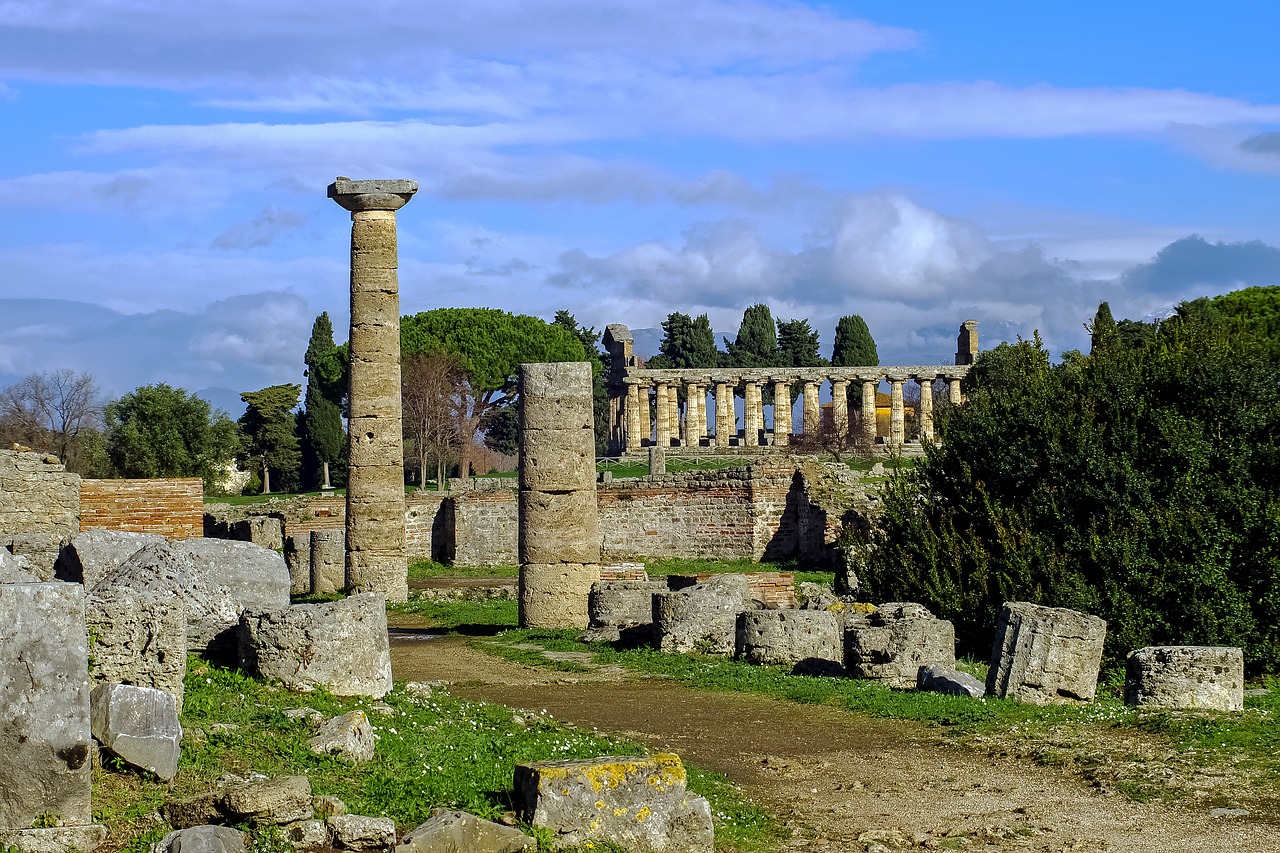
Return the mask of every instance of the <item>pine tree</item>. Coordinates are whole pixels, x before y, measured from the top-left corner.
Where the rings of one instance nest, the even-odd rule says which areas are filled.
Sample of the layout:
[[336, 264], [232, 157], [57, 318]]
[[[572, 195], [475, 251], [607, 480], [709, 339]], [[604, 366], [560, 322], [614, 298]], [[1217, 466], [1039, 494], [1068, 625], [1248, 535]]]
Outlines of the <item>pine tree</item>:
[[801, 319], [794, 319], [786, 321], [778, 320], [777, 325], [777, 343], [779, 354], [777, 365], [793, 367], [811, 367], [824, 366], [827, 362], [818, 354], [819, 344], [819, 337], [817, 332], [811, 328], [807, 320]]
[[880, 363], [876, 346], [865, 320], [858, 314], [840, 317], [836, 327], [831, 362], [832, 366], [876, 366]]
[[660, 358], [651, 361], [649, 366], [677, 369], [712, 367], [717, 366], [720, 354], [716, 349], [708, 315], [700, 315], [696, 320], [681, 312], [672, 312], [662, 324], [664, 333], [660, 347]]
[[735, 341], [731, 342], [725, 339], [726, 351], [726, 367], [762, 367], [777, 366], [779, 355], [776, 327], [770, 310], [766, 304], [755, 304], [746, 309]]
[[300, 462], [300, 451], [293, 409], [297, 404], [301, 389], [298, 384], [282, 384], [240, 394], [241, 398], [248, 406], [239, 423], [246, 442], [241, 459], [261, 465], [263, 493], [270, 493], [270, 474], [273, 469], [278, 473], [281, 488], [287, 492], [297, 487]]

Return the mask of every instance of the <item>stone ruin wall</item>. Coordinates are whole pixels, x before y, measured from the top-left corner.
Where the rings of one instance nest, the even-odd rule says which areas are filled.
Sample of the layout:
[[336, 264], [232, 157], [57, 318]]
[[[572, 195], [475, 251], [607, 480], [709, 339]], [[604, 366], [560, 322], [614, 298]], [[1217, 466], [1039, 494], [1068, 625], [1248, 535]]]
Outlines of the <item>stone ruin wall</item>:
[[82, 480], [80, 484], [80, 520], [78, 530], [105, 529], [157, 534], [170, 539], [183, 539], [203, 536], [203, 482], [198, 478], [172, 479]]
[[65, 468], [55, 457], [40, 453], [4, 450], [0, 454], [0, 537], [18, 534], [47, 534], [62, 538], [73, 535], [80, 530], [80, 476], [66, 472]]

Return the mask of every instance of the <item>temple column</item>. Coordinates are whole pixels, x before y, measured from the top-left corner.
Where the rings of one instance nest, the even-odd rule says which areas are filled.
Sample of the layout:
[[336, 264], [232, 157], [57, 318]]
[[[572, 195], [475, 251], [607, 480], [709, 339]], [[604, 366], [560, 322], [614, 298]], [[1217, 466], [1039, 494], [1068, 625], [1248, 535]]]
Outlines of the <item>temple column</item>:
[[662, 448], [670, 448], [671, 430], [669, 395], [671, 390], [668, 384], [664, 382], [657, 382], [655, 395], [655, 445]]
[[890, 376], [889, 380], [891, 385], [891, 401], [890, 430], [888, 444], [895, 449], [901, 448], [905, 441], [905, 419], [903, 390], [904, 378]]
[[402, 441], [402, 417], [396, 211], [405, 205], [419, 188], [414, 180], [352, 180], [341, 177], [328, 187], [328, 197], [352, 214], [350, 289], [348, 484], [346, 496], [345, 583], [347, 593], [375, 592], [396, 603], [407, 600], [405, 505]]
[[[626, 387], [625, 420], [625, 445], [627, 452], [638, 451], [641, 447], [642, 432], [641, 427], [640, 389], [638, 384], [628, 383]], [[648, 424], [647, 405], [644, 419], [646, 428]], [[647, 388], [644, 397], [647, 404]]]
[[848, 402], [848, 382], [844, 380], [832, 380], [833, 424], [836, 434], [841, 442], [848, 435], [849, 427]]
[[876, 396], [878, 385], [878, 381], [864, 380], [862, 384], [862, 426], [864, 437], [869, 446], [874, 446], [878, 434], [877, 403]]
[[704, 431], [703, 423], [704, 423], [703, 411], [705, 400], [700, 384], [689, 382], [686, 386], [686, 412], [685, 421], [684, 444], [689, 447], [698, 447]]
[[724, 382], [716, 382], [715, 387], [715, 446], [719, 448], [726, 448], [730, 446], [730, 440], [735, 432], [732, 399], [733, 394], [731, 386]]
[[934, 437], [933, 412], [933, 402], [932, 389], [933, 377], [922, 377], [917, 380], [920, 386], [920, 398], [918, 418], [921, 441], [932, 441]]
[[787, 381], [775, 380], [773, 384], [774, 406], [774, 446], [788, 446], [792, 429], [791, 390], [791, 383]]
[[811, 439], [817, 434], [819, 427], [820, 412], [818, 400], [818, 383], [811, 381], [805, 381], [802, 388], [803, 402], [803, 422], [802, 429], [807, 438]]
[[949, 403], [958, 405], [962, 403], [961, 380], [956, 378], [948, 378]]
[[744, 438], [746, 446], [755, 447], [759, 446], [760, 440], [760, 431], [763, 425], [761, 386], [758, 381], [746, 381], [744, 385]]
[[681, 431], [681, 423], [679, 397], [679, 385], [673, 385], [668, 388], [668, 402], [670, 409], [669, 417], [670, 431], [670, 436], [675, 444], [680, 443]]

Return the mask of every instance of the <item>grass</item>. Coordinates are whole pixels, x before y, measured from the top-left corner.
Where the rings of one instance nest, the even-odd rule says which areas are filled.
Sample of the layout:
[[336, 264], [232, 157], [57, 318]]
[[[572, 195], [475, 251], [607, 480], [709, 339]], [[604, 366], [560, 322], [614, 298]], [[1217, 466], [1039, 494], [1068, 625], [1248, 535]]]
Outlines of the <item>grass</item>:
[[[437, 689], [427, 698], [410, 694], [400, 685], [380, 703], [363, 698], [341, 699], [320, 691], [301, 696], [192, 657], [189, 662], [182, 722], [186, 731], [178, 775], [168, 784], [128, 772], [95, 771], [95, 820], [107, 825], [112, 846], [140, 853], [170, 829], [156, 814], [163, 802], [205, 792], [224, 774], [308, 775], [315, 795], [336, 795], [345, 802], [350, 813], [393, 818], [402, 831], [423, 822], [435, 807], [459, 808], [495, 820], [512, 811], [512, 776], [514, 764], [540, 760], [642, 753], [646, 750], [634, 741], [583, 731], [542, 715], [515, 712], [503, 706], [459, 700]], [[749, 803], [725, 778], [691, 768], [690, 788], [708, 797], [717, 818], [717, 836], [732, 850], [756, 850], [767, 846], [781, 831], [768, 815]], [[309, 723], [284, 717], [284, 710], [306, 706], [331, 716], [358, 709], [366, 711], [377, 733], [376, 757], [360, 766], [309, 752], [306, 742], [313, 732]]]
[[[803, 581], [832, 584], [834, 572], [803, 568], [799, 562], [775, 563], [762, 563], [749, 560], [664, 558], [647, 561], [644, 566], [652, 579], [663, 579], [670, 575], [688, 575], [771, 571], [792, 572], [797, 582]], [[429, 560], [418, 559], [410, 561], [408, 568], [408, 578], [413, 581], [440, 578], [516, 578], [519, 573], [518, 566], [498, 566], [474, 567], [450, 565]]]
[[409, 562], [407, 576], [409, 580], [422, 580], [438, 578], [513, 578], [518, 577], [518, 566], [494, 566], [478, 567], [456, 566], [423, 559], [416, 559]]

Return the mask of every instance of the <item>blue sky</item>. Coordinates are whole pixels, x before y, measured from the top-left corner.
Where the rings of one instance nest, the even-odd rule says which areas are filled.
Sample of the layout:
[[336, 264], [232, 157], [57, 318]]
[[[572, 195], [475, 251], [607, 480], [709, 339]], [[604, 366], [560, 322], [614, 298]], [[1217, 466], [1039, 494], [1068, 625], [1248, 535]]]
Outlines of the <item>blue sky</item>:
[[1158, 317], [1181, 299], [1280, 281], [1280, 73], [1273, 44], [1280, 10], [1251, 2], [1153, 7], [1148, 4], [785, 3], [707, 0], [469, 2], [450, 4], [212, 0], [198, 5], [125, 0], [0, 0], [0, 387], [38, 369], [89, 369], [110, 394], [160, 380], [210, 394], [230, 409], [239, 391], [300, 379], [311, 320], [325, 309], [345, 337], [349, 218], [324, 195], [333, 176], [416, 178], [422, 190], [399, 215], [403, 312], [446, 306], [493, 306], [548, 318], [564, 307], [588, 325], [657, 326], [670, 310], [710, 314], [714, 328], [733, 332], [746, 305], [766, 301], [778, 318], [805, 317], [820, 331], [825, 355], [837, 317], [858, 312], [868, 320], [885, 363], [948, 361], [961, 320], [978, 318], [983, 346], [1039, 330], [1054, 352], [1087, 345], [1084, 325], [1104, 298], [1118, 317]]

